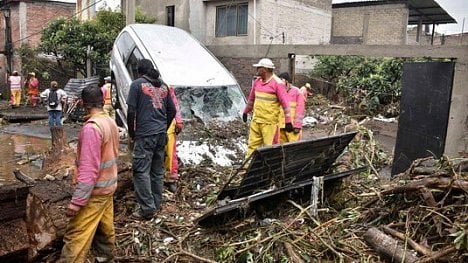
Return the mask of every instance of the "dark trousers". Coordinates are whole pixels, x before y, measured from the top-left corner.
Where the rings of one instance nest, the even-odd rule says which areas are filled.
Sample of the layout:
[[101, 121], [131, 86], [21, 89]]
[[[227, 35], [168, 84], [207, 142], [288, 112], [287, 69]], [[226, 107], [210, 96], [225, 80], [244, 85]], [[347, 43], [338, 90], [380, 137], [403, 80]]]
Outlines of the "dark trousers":
[[165, 171], [164, 167], [165, 149], [167, 141], [167, 137], [166, 133], [159, 134], [135, 139], [133, 155], [133, 180], [136, 197], [141, 209], [141, 214], [144, 216], [152, 216], [160, 207], [162, 201], [163, 181]]

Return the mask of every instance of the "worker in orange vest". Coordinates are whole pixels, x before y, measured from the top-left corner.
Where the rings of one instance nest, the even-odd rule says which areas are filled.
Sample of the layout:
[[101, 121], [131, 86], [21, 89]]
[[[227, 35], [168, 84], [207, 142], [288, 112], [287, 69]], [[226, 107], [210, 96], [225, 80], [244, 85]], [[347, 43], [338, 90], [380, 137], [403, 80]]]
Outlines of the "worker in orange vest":
[[111, 86], [112, 86], [111, 82], [111, 78], [112, 77], [108, 76], [104, 78], [104, 84], [101, 88], [102, 94], [103, 92], [104, 104], [103, 109], [105, 113], [106, 113], [112, 118], [114, 118], [115, 114], [115, 112], [112, 106], [111, 93]]

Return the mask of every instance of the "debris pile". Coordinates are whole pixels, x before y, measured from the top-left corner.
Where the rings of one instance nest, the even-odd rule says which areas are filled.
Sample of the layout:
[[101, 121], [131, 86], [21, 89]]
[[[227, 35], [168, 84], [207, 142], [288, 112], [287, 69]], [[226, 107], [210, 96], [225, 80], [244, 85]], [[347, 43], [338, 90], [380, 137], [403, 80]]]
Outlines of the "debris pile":
[[[281, 208], [274, 204], [267, 218], [250, 218], [214, 228], [202, 228], [194, 224], [193, 220], [202, 214], [219, 189], [219, 182], [227, 179], [229, 172], [211, 167], [192, 169], [183, 168], [184, 175], [179, 192], [175, 195], [166, 193], [167, 199], [160, 214], [152, 221], [140, 222], [128, 218], [122, 210], [129, 210], [130, 194], [117, 204], [118, 259], [128, 262], [150, 262], [154, 260], [164, 262], [309, 262], [325, 260], [336, 262], [366, 261], [371, 262], [389, 262], [387, 258], [391, 257], [397, 262], [434, 262], [438, 260], [448, 262], [466, 262], [468, 249], [467, 217], [468, 181], [468, 160], [460, 160], [455, 164], [446, 159], [426, 159], [417, 161], [406, 173], [399, 175], [384, 185], [373, 176], [354, 176], [340, 187], [341, 203], [323, 200], [318, 217], [310, 216], [308, 202], [300, 203], [289, 200]], [[394, 246], [384, 245], [389, 239]], [[127, 204], [127, 208], [122, 208], [122, 204]], [[385, 248], [391, 252], [381, 252]]]
[[[425, 262], [435, 262], [439, 261], [452, 262], [467, 262], [468, 256], [468, 159], [450, 160], [444, 157], [436, 161], [433, 157], [416, 160], [406, 172], [396, 176], [389, 185], [382, 186], [382, 190], [376, 192], [377, 196], [363, 205], [364, 211], [361, 215], [361, 222], [381, 228], [382, 232], [372, 227], [365, 233], [364, 238], [368, 244], [381, 254], [387, 257], [395, 258], [395, 262]], [[396, 246], [390, 246], [382, 240], [388, 240]], [[406, 254], [405, 250], [412, 250], [414, 253]], [[400, 241], [397, 249], [396, 240]]]

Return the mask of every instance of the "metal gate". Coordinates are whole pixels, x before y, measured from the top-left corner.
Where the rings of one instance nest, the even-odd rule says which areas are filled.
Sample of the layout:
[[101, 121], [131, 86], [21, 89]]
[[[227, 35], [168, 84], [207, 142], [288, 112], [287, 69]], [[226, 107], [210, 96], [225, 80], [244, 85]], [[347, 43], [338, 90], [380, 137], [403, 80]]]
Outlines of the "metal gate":
[[402, 87], [399, 122], [392, 169], [392, 175], [399, 174], [408, 168], [415, 159], [431, 156], [438, 158], [442, 156], [444, 152], [450, 106], [455, 63], [451, 62], [414, 62], [410, 63], [405, 63], [403, 68]]

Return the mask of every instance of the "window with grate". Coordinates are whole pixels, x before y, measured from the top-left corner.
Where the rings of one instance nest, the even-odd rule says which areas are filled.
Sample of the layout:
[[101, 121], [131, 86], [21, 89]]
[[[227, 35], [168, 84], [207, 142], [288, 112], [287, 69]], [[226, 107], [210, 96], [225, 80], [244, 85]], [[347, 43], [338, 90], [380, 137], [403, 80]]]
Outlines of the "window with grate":
[[216, 37], [235, 36], [243, 36], [247, 35], [248, 13], [248, 3], [242, 3], [240, 4], [231, 4], [222, 6], [218, 6], [216, 10]]

